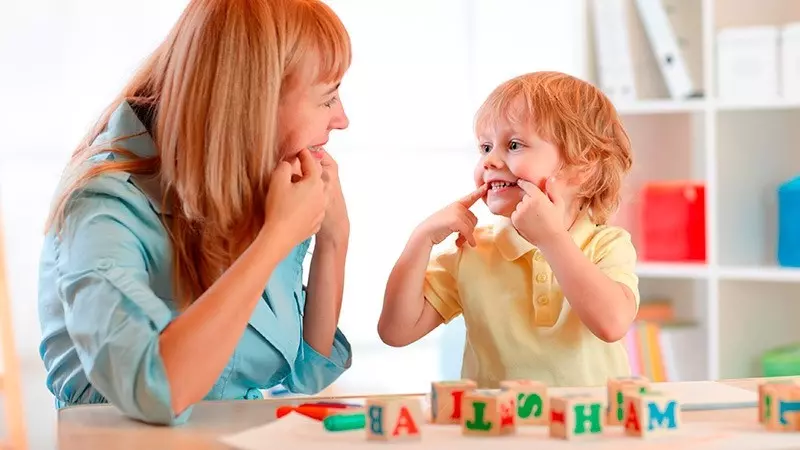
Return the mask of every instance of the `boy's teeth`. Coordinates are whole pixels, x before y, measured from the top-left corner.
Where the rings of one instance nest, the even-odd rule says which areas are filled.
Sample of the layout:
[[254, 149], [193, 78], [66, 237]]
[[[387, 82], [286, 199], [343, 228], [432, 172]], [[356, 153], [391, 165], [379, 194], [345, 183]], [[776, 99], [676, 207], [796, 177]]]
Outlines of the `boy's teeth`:
[[497, 181], [499, 182], [492, 182], [491, 184], [491, 188], [494, 189], [499, 189], [508, 187], [516, 185], [514, 184], [516, 183], [501, 181]]

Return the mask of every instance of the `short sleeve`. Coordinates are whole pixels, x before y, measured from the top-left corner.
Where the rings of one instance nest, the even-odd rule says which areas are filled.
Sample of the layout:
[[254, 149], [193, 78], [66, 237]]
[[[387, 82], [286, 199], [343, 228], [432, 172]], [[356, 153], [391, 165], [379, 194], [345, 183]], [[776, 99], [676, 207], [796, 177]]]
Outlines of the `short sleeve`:
[[636, 273], [637, 253], [628, 232], [620, 228], [609, 228], [599, 238], [596, 253], [596, 265], [611, 279], [627, 286], [635, 296], [637, 309], [640, 301], [640, 295], [638, 286], [639, 280]]
[[149, 423], [173, 425], [186, 422], [192, 408], [177, 417], [172, 407], [170, 389], [159, 350], [159, 336], [174, 316], [166, 303], [150, 288], [145, 251], [141, 234], [148, 230], [152, 233], [152, 227], [121, 199], [97, 194], [80, 196], [72, 201], [66, 225], [56, 243], [57, 289], [64, 309], [66, 329], [73, 343], [83, 369], [91, 385], [111, 403], [128, 416]]
[[458, 282], [457, 277], [461, 251], [457, 246], [453, 245], [438, 253], [430, 260], [426, 272], [423, 293], [426, 300], [441, 316], [444, 323], [448, 323], [459, 315], [462, 311], [458, 290]]

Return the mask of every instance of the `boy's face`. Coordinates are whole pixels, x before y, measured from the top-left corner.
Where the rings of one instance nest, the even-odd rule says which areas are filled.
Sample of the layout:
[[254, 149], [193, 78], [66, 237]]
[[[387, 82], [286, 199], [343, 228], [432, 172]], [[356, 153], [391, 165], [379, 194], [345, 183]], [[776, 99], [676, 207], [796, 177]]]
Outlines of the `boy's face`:
[[484, 201], [493, 214], [510, 217], [523, 197], [523, 192], [516, 184], [517, 179], [524, 179], [538, 186], [543, 192], [547, 178], [556, 174], [561, 162], [560, 152], [557, 147], [541, 138], [535, 131], [533, 127], [513, 124], [505, 120], [499, 120], [494, 124], [479, 130], [477, 136], [481, 157], [474, 171], [476, 187], [488, 182], [489, 188]]

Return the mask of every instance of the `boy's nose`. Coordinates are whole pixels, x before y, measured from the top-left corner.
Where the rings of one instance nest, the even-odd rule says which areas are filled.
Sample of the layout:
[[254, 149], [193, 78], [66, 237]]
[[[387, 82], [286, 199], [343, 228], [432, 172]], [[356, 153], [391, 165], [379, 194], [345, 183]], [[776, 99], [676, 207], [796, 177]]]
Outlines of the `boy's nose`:
[[484, 167], [487, 168], [491, 167], [496, 168], [502, 167], [504, 163], [501, 158], [496, 151], [492, 150], [484, 159]]

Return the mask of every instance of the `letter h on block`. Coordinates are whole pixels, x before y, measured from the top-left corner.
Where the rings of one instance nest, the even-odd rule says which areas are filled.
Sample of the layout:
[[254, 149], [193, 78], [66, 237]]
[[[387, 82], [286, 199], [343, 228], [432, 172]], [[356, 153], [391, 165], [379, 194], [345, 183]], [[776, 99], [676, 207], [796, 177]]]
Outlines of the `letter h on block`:
[[475, 390], [465, 393], [463, 399], [462, 434], [467, 435], [479, 435], [492, 436], [509, 435], [516, 432], [516, 401], [514, 393], [498, 389]]
[[550, 422], [549, 433], [550, 437], [570, 440], [602, 435], [606, 420], [606, 407], [604, 399], [588, 395], [565, 396], [550, 397]]
[[547, 393], [547, 386], [543, 383], [531, 380], [508, 380], [500, 382], [500, 388], [514, 393], [517, 400], [517, 418], [518, 424], [535, 425], [547, 425], [550, 419], [549, 410], [549, 401]]
[[461, 423], [462, 409], [462, 402], [464, 394], [477, 388], [477, 383], [471, 380], [460, 380], [437, 382], [432, 383], [431, 396], [431, 414], [432, 422], [438, 424], [457, 424]]
[[626, 434], [630, 436], [647, 437], [653, 435], [659, 435], [677, 431], [680, 427], [680, 404], [676, 399], [659, 392], [633, 392], [627, 391], [625, 395], [624, 410], [625, 408], [624, 425]]
[[394, 397], [390, 398], [368, 398], [365, 405], [367, 440], [400, 440], [421, 439], [421, 427], [424, 423], [420, 401], [416, 398], [404, 397]]

